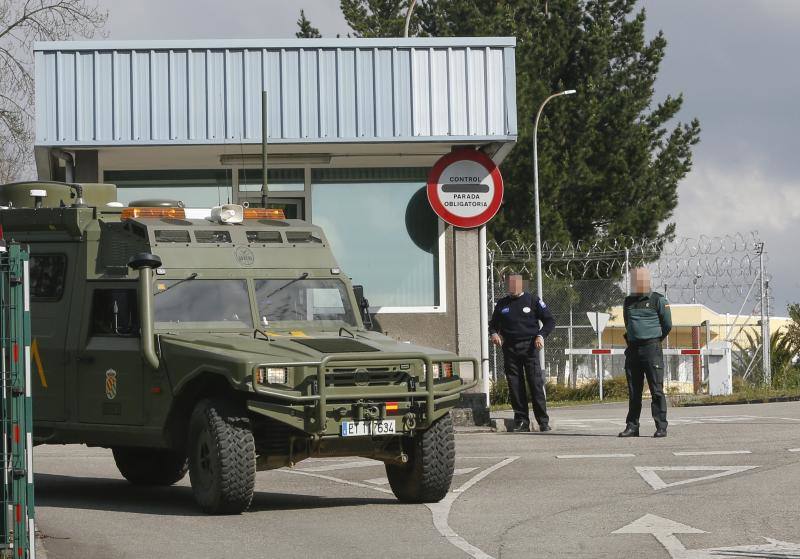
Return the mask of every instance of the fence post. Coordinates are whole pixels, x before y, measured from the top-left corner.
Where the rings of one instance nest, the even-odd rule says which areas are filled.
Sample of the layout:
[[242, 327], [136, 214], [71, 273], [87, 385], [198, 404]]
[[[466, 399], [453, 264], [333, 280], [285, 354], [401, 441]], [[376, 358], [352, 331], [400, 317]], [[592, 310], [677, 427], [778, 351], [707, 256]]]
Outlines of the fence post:
[[[4, 471], [2, 528], [3, 532], [2, 547], [15, 548], [15, 557], [35, 559], [32, 446], [32, 405], [30, 376], [31, 338], [28, 252], [17, 243], [6, 245], [0, 240], [0, 326], [2, 342], [2, 377], [3, 463]], [[11, 506], [11, 518], [6, 514]]]
[[569, 306], [570, 304], [569, 313], [568, 345], [569, 351], [570, 351], [569, 356], [570, 382], [572, 387], [575, 388], [577, 384], [577, 375], [574, 366], [573, 353], [572, 355], [573, 345], [573, 285], [571, 282], [569, 285]]

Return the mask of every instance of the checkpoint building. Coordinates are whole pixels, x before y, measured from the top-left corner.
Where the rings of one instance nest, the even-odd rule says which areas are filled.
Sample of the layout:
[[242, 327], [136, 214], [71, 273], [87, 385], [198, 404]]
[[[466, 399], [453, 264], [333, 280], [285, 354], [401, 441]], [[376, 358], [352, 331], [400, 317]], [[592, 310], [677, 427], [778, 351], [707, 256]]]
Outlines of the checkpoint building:
[[288, 218], [303, 218], [323, 227], [342, 269], [365, 290], [378, 328], [393, 337], [485, 359], [486, 313], [480, 279], [484, 237], [477, 229], [458, 229], [444, 223], [431, 210], [425, 191], [427, 173], [438, 159], [459, 146], [478, 149], [500, 164], [517, 139], [515, 38], [443, 38], [349, 39], [40, 42], [35, 45], [36, 118], [35, 157], [39, 179], [116, 183], [120, 203], [145, 198], [178, 198], [188, 207], [209, 207], [225, 203], [260, 205], [261, 173], [262, 90], [268, 93], [268, 148], [270, 206], [283, 208]]

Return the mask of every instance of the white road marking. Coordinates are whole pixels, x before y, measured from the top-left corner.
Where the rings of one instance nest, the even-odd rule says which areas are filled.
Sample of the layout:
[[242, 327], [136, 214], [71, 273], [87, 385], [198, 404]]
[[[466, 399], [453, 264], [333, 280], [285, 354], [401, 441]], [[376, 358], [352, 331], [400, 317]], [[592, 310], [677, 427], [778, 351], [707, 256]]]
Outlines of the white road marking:
[[342, 484], [358, 487], [372, 489], [383, 493], [392, 494], [391, 490], [361, 483], [315, 473], [310, 473], [303, 470], [283, 468], [280, 471], [292, 474], [318, 478]]
[[[760, 466], [664, 466], [660, 467], [634, 467], [640, 475], [654, 490], [658, 490], [671, 487], [707, 480], [723, 477], [739, 473], [759, 467]], [[668, 483], [661, 479], [657, 473], [659, 471], [713, 471], [717, 473], [682, 480]]]
[[693, 451], [677, 452], [673, 452], [673, 455], [678, 456], [700, 456], [723, 455], [732, 455], [751, 454], [751, 451], [747, 450], [733, 450], [729, 451]]
[[460, 549], [475, 559], [493, 559], [492, 557], [468, 542], [460, 536], [449, 526], [448, 519], [451, 508], [456, 499], [476, 483], [497, 470], [511, 463], [520, 457], [514, 456], [505, 459], [499, 463], [485, 469], [457, 489], [447, 494], [441, 502], [426, 505], [431, 511], [434, 525], [438, 532], [448, 540], [451, 544]]
[[557, 455], [556, 458], [559, 459], [579, 459], [602, 458], [628, 458], [635, 457], [635, 454], [585, 454], [583, 455], [577, 454], [575, 455]]
[[[384, 477], [380, 477], [371, 479], [364, 480], [364, 482], [376, 485], [385, 485], [389, 483], [388, 478]], [[454, 476], [463, 475], [470, 473], [479, 468], [475, 467], [469, 468], [456, 468], [454, 471]]]
[[364, 460], [362, 461], [339, 462], [326, 465], [301, 468], [297, 469], [300, 471], [307, 472], [321, 472], [341, 470], [355, 468], [359, 468], [377, 466], [382, 466], [383, 462], [372, 460]]
[[651, 514], [647, 514], [639, 519], [611, 533], [614, 534], [651, 534], [665, 549], [673, 559], [707, 559], [725, 557], [767, 557], [777, 559], [797, 559], [800, 545], [790, 542], [785, 542], [768, 538], [763, 538], [768, 544], [731, 547], [688, 550], [674, 534], [702, 534], [707, 532]]
[[462, 493], [495, 471], [509, 464], [520, 457], [515, 456], [507, 458], [501, 462], [483, 470], [483, 471], [473, 477], [457, 489], [453, 490], [454, 493]]
[[790, 452], [800, 452], [800, 448], [795, 448], [793, 449], [786, 449]]
[[657, 540], [673, 558], [685, 557], [687, 551], [685, 547], [674, 534], [701, 534], [707, 532], [664, 518], [650, 514], [646, 515], [631, 523], [611, 533], [614, 534], [652, 534]]
[[[449, 514], [453, 503], [468, 489], [495, 471], [511, 463], [520, 457], [512, 456], [504, 459], [500, 462], [483, 470], [457, 489], [449, 492], [441, 502], [426, 505], [431, 512], [434, 525], [438, 532], [450, 543], [475, 559], [494, 559], [494, 558], [468, 542], [451, 528], [448, 523]], [[346, 480], [313, 472], [309, 468], [303, 469], [282, 468], [278, 471], [322, 479], [341, 484], [370, 489], [387, 494], [392, 494], [391, 490], [374, 485]], [[475, 457], [488, 459], [489, 457]], [[357, 464], [357, 461], [350, 464]]]

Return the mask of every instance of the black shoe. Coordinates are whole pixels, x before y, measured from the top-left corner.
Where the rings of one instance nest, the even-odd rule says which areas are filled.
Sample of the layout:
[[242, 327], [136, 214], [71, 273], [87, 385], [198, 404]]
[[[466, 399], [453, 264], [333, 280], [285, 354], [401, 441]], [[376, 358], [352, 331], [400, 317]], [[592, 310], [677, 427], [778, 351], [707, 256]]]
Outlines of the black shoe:
[[630, 426], [626, 426], [625, 430], [619, 433], [617, 437], [637, 437], [639, 436], [639, 432], [638, 428], [634, 428]]
[[665, 429], [657, 429], [653, 436], [655, 438], [662, 438], [667, 437], [667, 430]]
[[521, 432], [530, 432], [530, 428], [529, 424], [525, 423], [519, 423], [517, 424], [516, 424], [512, 431], [516, 433]]
[[545, 432], [552, 431], [552, 427], [549, 426], [549, 424], [543, 424], [539, 426], [539, 431], [541, 432]]

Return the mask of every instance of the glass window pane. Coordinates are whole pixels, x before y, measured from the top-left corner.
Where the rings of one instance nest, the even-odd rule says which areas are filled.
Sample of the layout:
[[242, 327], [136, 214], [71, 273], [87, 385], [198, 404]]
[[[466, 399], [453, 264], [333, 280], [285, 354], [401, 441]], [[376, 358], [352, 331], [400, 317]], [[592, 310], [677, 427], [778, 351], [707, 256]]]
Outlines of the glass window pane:
[[240, 329], [253, 327], [252, 317], [247, 289], [245, 280], [212, 280], [188, 279], [186, 280], [156, 280], [155, 285], [154, 301], [155, 315], [154, 320], [156, 328], [188, 328], [210, 330]]
[[40, 254], [30, 256], [29, 265], [29, 273], [30, 295], [32, 300], [45, 301], [59, 301], [64, 291], [67, 258], [65, 254]]
[[[304, 189], [304, 169], [268, 169], [268, 189], [270, 193], [277, 192], [302, 192]], [[263, 170], [259, 169], [239, 169], [239, 192], [260, 192], [262, 187]]]
[[190, 238], [188, 230], [155, 230], [154, 235], [155, 241], [162, 243], [190, 243]]
[[231, 243], [232, 241], [231, 236], [229, 231], [221, 230], [195, 230], [195, 238], [198, 243]]
[[270, 326], [280, 328], [305, 327], [319, 329], [329, 328], [334, 329], [345, 325], [356, 326], [355, 314], [351, 306], [346, 288], [342, 281], [334, 279], [270, 279], [268, 280], [256, 280], [255, 284], [257, 305], [261, 324], [265, 321]]
[[248, 242], [255, 243], [283, 243], [280, 232], [276, 231], [246, 231]]
[[353, 284], [364, 284], [365, 294], [373, 307], [403, 307], [438, 306], [440, 296], [438, 288], [438, 220], [428, 204], [424, 180], [414, 181], [377, 182], [369, 179], [362, 182], [337, 182], [313, 184], [313, 221], [323, 228], [335, 255], [344, 272], [353, 278]]
[[206, 208], [232, 202], [232, 188], [231, 171], [227, 169], [210, 170], [154, 170], [136, 171], [132, 170], [106, 171], [103, 176], [105, 181], [117, 185], [117, 201], [127, 204], [136, 200], [151, 198], [177, 199], [182, 201], [187, 208]]

